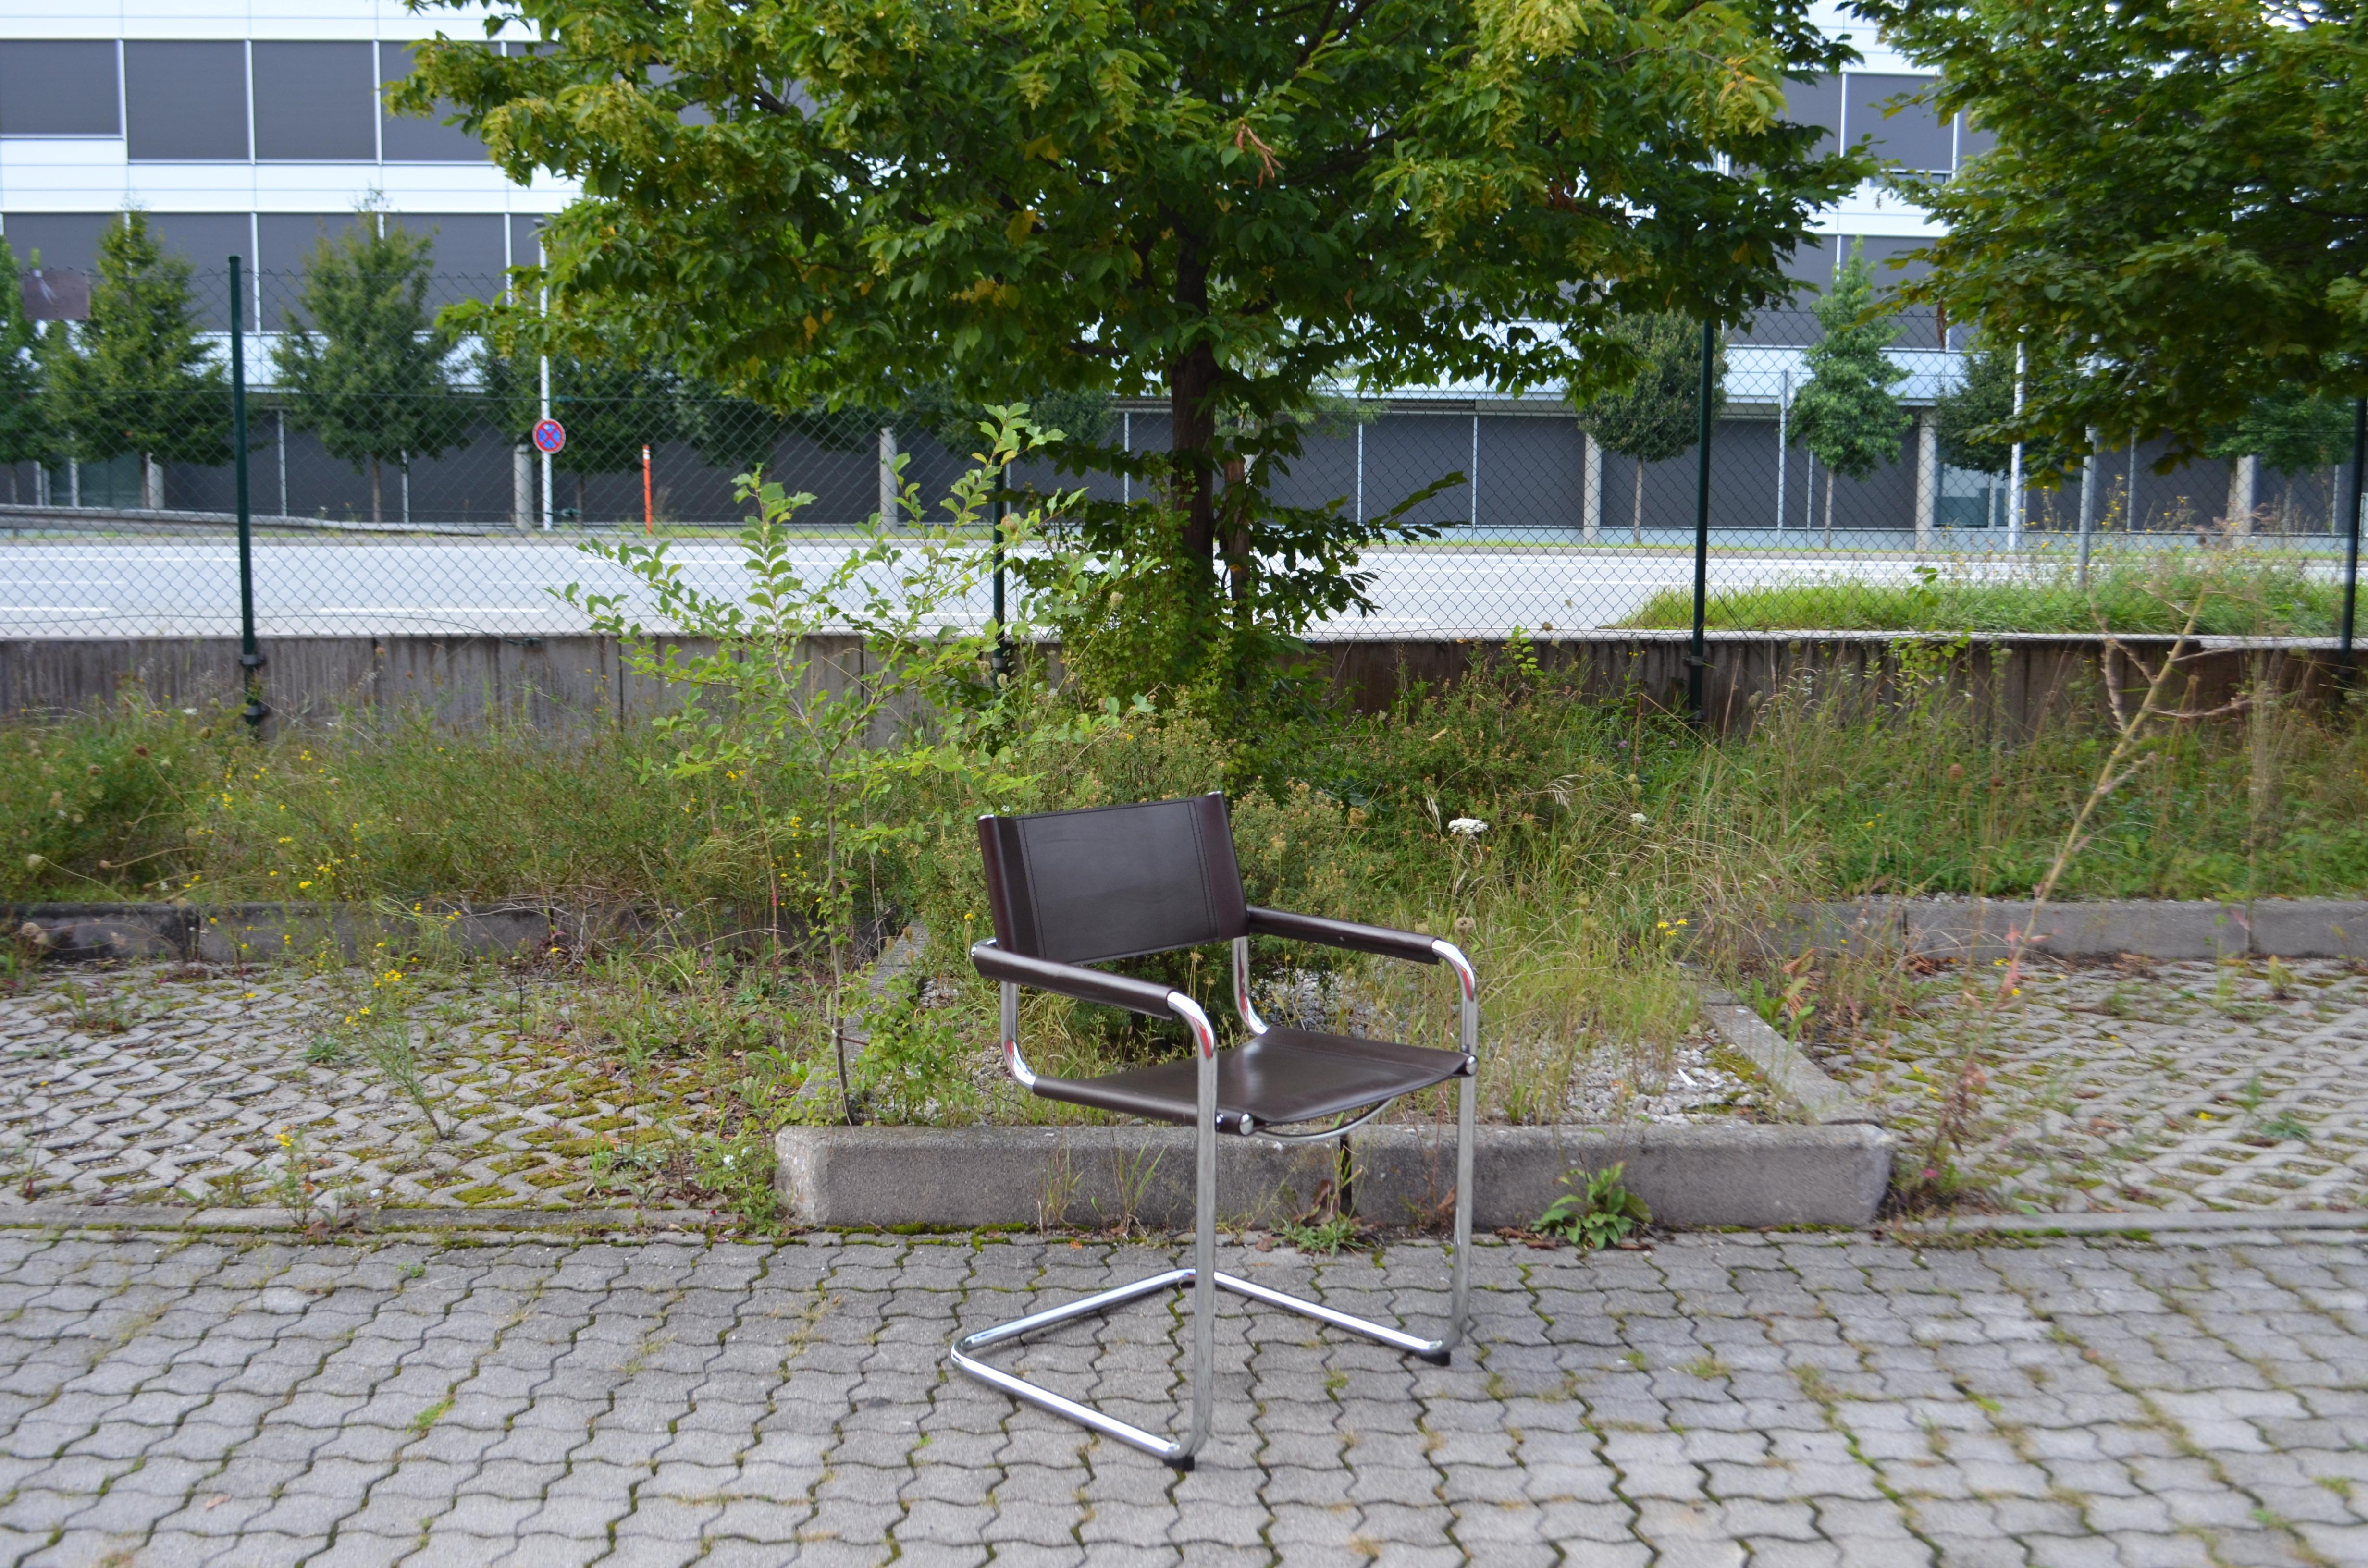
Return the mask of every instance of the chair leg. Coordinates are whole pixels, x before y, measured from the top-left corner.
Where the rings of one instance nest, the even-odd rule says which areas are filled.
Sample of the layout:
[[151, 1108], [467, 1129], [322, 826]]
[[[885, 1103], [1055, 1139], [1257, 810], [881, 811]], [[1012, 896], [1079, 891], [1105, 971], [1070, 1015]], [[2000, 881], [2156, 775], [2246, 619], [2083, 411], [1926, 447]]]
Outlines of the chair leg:
[[[950, 1357], [960, 1369], [1009, 1395], [1146, 1452], [1180, 1471], [1190, 1471], [1212, 1427], [1213, 1409], [1214, 1293], [1219, 1289], [1295, 1312], [1442, 1366], [1463, 1336], [1468, 1301], [1475, 1093], [1474, 1076], [1465, 1074], [1459, 1088], [1456, 1219], [1450, 1324], [1440, 1339], [1429, 1340], [1218, 1271], [1215, 1267], [1216, 1152], [1214, 1040], [1195, 1007], [1189, 1017], [1207, 1045], [1201, 1061], [1196, 1154], [1194, 1266], [1165, 1272], [980, 1331], [955, 1341]], [[1192, 1291], [1191, 1398], [1188, 1425], [1181, 1438], [1164, 1437], [984, 1363], [975, 1357], [989, 1348], [1170, 1289], [1189, 1285]], [[1463, 1023], [1468, 1055], [1476, 1032], [1476, 1009], [1467, 985]]]

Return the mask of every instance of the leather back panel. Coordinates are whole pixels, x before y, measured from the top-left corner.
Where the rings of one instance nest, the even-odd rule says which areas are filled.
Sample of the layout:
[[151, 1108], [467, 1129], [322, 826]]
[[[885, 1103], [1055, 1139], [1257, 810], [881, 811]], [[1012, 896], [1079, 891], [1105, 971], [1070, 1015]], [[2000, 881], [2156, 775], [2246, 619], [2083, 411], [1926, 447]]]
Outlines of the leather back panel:
[[981, 817], [979, 826], [996, 942], [1006, 951], [1074, 964], [1135, 956], [1234, 938], [1247, 933], [1247, 913], [1224, 797], [1213, 793], [1196, 798], [1014, 817]]

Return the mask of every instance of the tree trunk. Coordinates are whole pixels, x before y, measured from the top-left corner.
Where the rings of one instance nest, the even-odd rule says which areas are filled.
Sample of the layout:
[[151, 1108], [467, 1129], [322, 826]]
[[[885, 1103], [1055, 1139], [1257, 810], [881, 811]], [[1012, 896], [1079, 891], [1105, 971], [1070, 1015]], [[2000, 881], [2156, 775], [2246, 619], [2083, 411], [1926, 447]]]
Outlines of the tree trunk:
[[381, 460], [374, 454], [370, 460], [370, 505], [372, 524], [382, 523], [382, 494]]
[[579, 528], [586, 527], [586, 477], [580, 471], [574, 475], [575, 501], [575, 519]]
[[1823, 540], [1823, 547], [1830, 549], [1832, 545], [1834, 497], [1834, 471], [1829, 463], [1825, 473], [1825, 497]]
[[1641, 457], [1635, 460], [1632, 511], [1632, 542], [1638, 545], [1642, 543], [1641, 519], [1645, 473], [1645, 462]]
[[[1205, 341], [1195, 343], [1170, 364], [1171, 450], [1178, 503], [1184, 515], [1180, 551], [1193, 578], [1186, 591], [1195, 599], [1205, 596], [1217, 538], [1211, 453], [1214, 438], [1214, 394], [1221, 372], [1212, 349]], [[1206, 321], [1209, 306], [1207, 268], [1196, 236], [1179, 233], [1176, 301], [1180, 308]]]
[[1243, 515], [1249, 497], [1237, 494], [1247, 483], [1247, 464], [1238, 456], [1226, 462], [1225, 472], [1228, 526], [1224, 533], [1228, 594], [1234, 604], [1236, 628], [1247, 626], [1250, 608], [1252, 562], [1249, 530]]

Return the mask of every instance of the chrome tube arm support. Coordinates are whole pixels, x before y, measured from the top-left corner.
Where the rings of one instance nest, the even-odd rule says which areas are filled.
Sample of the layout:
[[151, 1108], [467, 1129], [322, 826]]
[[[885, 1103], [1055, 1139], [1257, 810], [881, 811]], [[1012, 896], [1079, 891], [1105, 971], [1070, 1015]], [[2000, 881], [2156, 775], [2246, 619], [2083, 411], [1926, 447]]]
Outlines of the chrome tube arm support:
[[1245, 935], [1232, 940], [1234, 987], [1237, 1011], [1249, 1033], [1255, 1037], [1268, 1032], [1269, 1026], [1257, 1011], [1251, 997], [1250, 978], [1249, 938]]
[[1003, 982], [1000, 986], [1000, 1028], [1003, 1052], [1007, 1067], [1013, 1078], [1023, 1087], [1032, 1089], [1039, 1076], [1028, 1066], [1020, 1051], [1019, 1040], [1019, 1013], [1020, 987], [1017, 982]]
[[1440, 939], [1431, 944], [1440, 960], [1455, 972], [1460, 984], [1459, 1044], [1467, 1062], [1458, 1086], [1458, 1138], [1455, 1199], [1454, 1244], [1451, 1292], [1451, 1323], [1439, 1348], [1451, 1350], [1463, 1337], [1466, 1323], [1469, 1295], [1475, 1130], [1478, 1018], [1476, 974], [1465, 955], [1451, 942]]

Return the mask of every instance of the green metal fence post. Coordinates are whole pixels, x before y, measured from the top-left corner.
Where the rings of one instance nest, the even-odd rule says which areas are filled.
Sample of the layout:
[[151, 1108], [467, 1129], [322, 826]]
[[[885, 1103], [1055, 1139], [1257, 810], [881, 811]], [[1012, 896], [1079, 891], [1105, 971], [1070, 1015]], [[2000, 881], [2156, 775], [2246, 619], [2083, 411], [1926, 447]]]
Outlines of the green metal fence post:
[[2363, 499], [2363, 467], [2368, 465], [2368, 396], [2355, 400], [2354, 444], [2351, 471], [2351, 502], [2342, 606], [2340, 615], [2340, 658], [2347, 672], [2352, 670], [2354, 662], [2353, 648]]
[[1697, 724], [1707, 723], [1704, 687], [1707, 564], [1715, 328], [1706, 316], [1702, 324], [1699, 404], [1697, 496], [1694, 561], [1692, 628], [1688, 667], [1688, 694], [1692, 718]]
[[242, 682], [246, 700], [243, 714], [252, 734], [259, 739], [260, 726], [270, 711], [261, 699], [259, 670], [265, 661], [257, 647], [255, 620], [248, 435], [244, 360], [245, 307], [241, 258], [234, 255], [229, 257], [230, 308], [229, 312], [233, 460], [240, 585]]

